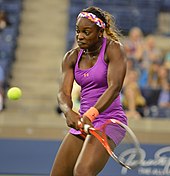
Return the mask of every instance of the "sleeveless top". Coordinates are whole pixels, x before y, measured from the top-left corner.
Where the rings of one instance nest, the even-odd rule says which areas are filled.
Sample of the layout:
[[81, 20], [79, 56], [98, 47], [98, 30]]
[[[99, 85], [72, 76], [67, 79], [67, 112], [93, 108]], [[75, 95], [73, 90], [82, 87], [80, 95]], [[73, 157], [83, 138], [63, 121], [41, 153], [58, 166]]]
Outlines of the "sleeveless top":
[[[79, 62], [81, 58], [82, 54], [84, 50], [82, 48], [79, 52], [77, 61], [74, 70], [75, 80], [80, 87], [81, 87], [80, 98], [80, 109], [79, 111], [82, 116], [90, 107], [94, 106], [97, 101], [99, 98], [105, 91], [108, 88], [107, 77], [108, 64], [105, 62], [104, 57], [106, 46], [107, 39], [103, 37], [103, 43], [99, 54], [96, 63], [92, 67], [87, 69], [83, 69], [83, 70], [79, 68]], [[105, 118], [110, 118], [113, 116], [120, 121], [122, 118], [126, 119], [122, 106], [120, 99], [120, 95], [119, 95], [108, 108], [97, 117], [97, 118], [101, 118], [99, 117], [102, 116]]]

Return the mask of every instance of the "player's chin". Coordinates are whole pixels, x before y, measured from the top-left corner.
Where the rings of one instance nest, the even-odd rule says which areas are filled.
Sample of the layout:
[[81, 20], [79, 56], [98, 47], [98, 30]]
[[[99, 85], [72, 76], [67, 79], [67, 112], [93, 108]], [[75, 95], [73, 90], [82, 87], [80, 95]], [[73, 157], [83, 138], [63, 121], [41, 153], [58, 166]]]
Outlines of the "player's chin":
[[79, 42], [77, 42], [78, 46], [82, 49], [87, 49], [88, 47], [89, 46], [85, 43]]

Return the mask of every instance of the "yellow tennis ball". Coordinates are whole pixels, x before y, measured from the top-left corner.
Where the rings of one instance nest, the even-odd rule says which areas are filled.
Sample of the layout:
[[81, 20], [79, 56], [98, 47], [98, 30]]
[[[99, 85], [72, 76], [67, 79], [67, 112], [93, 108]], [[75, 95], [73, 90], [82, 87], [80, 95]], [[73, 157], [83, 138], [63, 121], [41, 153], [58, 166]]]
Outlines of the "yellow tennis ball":
[[17, 100], [21, 98], [22, 94], [22, 92], [20, 88], [16, 87], [13, 87], [9, 89], [7, 93], [7, 97], [11, 100]]

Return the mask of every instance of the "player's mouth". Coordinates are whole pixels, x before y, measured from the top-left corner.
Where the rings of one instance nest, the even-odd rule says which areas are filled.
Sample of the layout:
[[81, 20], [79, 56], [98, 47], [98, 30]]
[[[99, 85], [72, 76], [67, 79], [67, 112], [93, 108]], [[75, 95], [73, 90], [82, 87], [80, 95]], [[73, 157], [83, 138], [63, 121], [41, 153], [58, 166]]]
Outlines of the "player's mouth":
[[87, 44], [83, 42], [77, 41], [77, 45], [78, 43], [79, 47], [82, 47]]

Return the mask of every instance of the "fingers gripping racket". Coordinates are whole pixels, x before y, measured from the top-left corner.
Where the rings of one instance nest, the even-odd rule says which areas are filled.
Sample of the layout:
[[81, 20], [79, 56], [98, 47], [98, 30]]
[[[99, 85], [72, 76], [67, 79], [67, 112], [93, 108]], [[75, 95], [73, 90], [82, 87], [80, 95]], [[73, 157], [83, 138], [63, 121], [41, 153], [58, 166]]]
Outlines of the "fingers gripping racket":
[[[88, 134], [90, 134], [97, 138], [107, 151], [112, 158], [118, 163], [124, 167], [128, 169], [133, 169], [140, 165], [141, 160], [141, 156], [140, 145], [137, 138], [132, 130], [126, 125], [119, 121], [115, 119], [110, 119], [101, 127], [97, 129], [93, 128], [86, 124], [84, 126], [84, 132]], [[109, 143], [109, 139], [110, 140], [106, 134], [107, 133], [107, 129], [110, 125], [115, 126], [113, 125], [117, 125], [125, 131], [125, 135], [123, 139], [119, 145], [115, 148], [117, 149], [113, 149]]]

